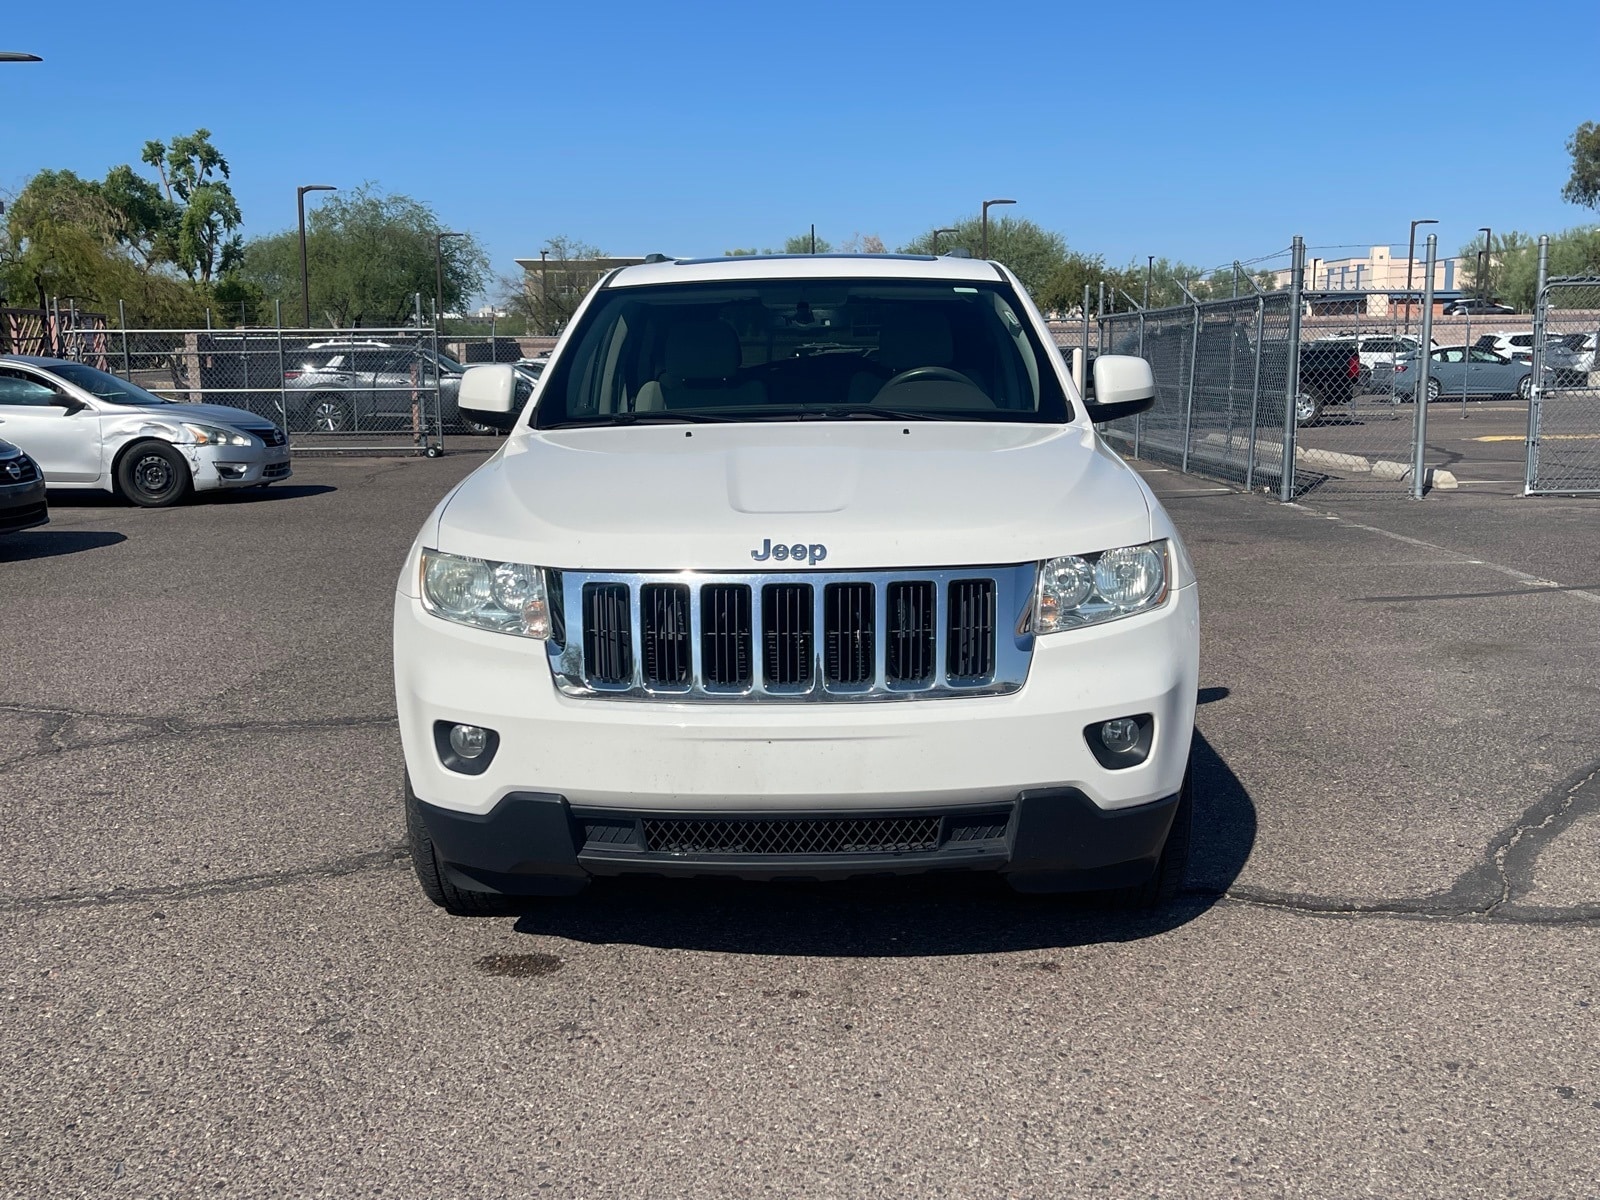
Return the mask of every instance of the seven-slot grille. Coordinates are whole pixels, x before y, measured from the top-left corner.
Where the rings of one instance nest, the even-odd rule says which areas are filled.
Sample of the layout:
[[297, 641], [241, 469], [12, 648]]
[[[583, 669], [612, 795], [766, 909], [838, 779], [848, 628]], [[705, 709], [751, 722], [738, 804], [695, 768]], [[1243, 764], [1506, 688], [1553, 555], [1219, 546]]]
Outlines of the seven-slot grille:
[[900, 572], [860, 572], [845, 578], [823, 572], [761, 575], [622, 575], [551, 572], [555, 613], [582, 608], [571, 639], [560, 633], [547, 646], [558, 683], [567, 694], [696, 700], [838, 700], [1008, 692], [1020, 687], [1027, 674], [1032, 639], [1017, 631], [1032, 602], [1035, 568], [1031, 565], [910, 572], [922, 578], [904, 578]]

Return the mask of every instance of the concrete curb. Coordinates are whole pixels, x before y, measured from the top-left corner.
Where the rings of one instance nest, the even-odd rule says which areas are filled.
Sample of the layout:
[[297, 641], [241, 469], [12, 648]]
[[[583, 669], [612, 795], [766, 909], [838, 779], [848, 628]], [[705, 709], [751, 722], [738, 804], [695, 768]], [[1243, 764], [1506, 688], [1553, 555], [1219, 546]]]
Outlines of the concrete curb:
[[[1365, 457], [1346, 453], [1297, 446], [1295, 453], [1296, 462], [1351, 473], [1365, 473], [1372, 469], [1372, 464]], [[1274, 441], [1258, 440], [1256, 444], [1257, 455], [1262, 458], [1281, 461], [1283, 449], [1281, 444]], [[1212, 433], [1204, 436], [1202, 440], [1215, 444], [1228, 444], [1230, 440], [1227, 435]], [[1236, 435], [1230, 441], [1235, 448], [1246, 449], [1249, 444], [1248, 438]]]
[[[1402, 481], [1410, 478], [1412, 471], [1412, 464], [1381, 460], [1376, 460], [1370, 465], [1374, 478], [1393, 481]], [[1426, 471], [1424, 478], [1426, 488], [1440, 490], [1456, 490], [1459, 486], [1457, 478], [1449, 471], [1436, 468], [1431, 468]]]

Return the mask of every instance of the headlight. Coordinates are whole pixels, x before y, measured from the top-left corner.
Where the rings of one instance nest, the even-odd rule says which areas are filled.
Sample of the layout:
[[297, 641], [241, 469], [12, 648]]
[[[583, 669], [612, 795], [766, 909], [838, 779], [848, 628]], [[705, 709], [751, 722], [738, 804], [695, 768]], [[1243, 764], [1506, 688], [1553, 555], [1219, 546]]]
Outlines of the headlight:
[[1146, 544], [1113, 549], [1095, 554], [1055, 558], [1041, 562], [1034, 622], [1034, 632], [1044, 634], [1106, 622], [1159, 606], [1167, 597], [1169, 586], [1169, 547], [1165, 539]]
[[425, 610], [445, 620], [487, 630], [538, 639], [549, 638], [551, 625], [543, 570], [536, 566], [471, 558], [425, 549], [421, 556], [421, 596]]
[[251, 438], [244, 433], [224, 427], [200, 424], [184, 423], [183, 427], [197, 445], [238, 446], [251, 446]]

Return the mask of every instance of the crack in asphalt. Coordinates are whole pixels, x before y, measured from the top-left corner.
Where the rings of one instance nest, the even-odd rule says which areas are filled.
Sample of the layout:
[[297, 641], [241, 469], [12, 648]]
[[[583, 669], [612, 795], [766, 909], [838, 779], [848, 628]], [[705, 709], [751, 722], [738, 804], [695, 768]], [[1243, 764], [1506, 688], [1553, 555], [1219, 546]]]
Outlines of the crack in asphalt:
[[307, 867], [275, 872], [267, 872], [193, 883], [136, 887], [120, 887], [101, 893], [60, 893], [0, 900], [0, 913], [38, 912], [50, 909], [103, 907], [158, 900], [185, 900], [212, 896], [233, 895], [285, 886], [305, 880], [334, 878], [393, 866], [409, 856], [405, 844], [395, 844], [385, 848]]
[[[0, 774], [51, 756], [97, 748], [177, 737], [230, 732], [291, 732], [335, 728], [375, 728], [398, 725], [396, 716], [329, 717], [282, 721], [224, 721], [212, 723], [196, 723], [176, 717], [152, 717], [0, 703], [0, 713], [39, 719], [45, 722], [36, 734], [34, 750], [8, 759], [0, 759]], [[63, 741], [63, 734], [77, 720], [102, 721], [135, 727], [121, 735], [81, 742]]]
[[1491, 840], [1479, 860], [1462, 872], [1449, 888], [1415, 898], [1363, 900], [1276, 891], [1246, 887], [1232, 888], [1216, 895], [1234, 902], [1322, 916], [1345, 917], [1381, 917], [1548, 925], [1600, 923], [1600, 903], [1560, 906], [1529, 904], [1522, 901], [1533, 891], [1539, 855], [1579, 819], [1600, 812], [1600, 763], [1598, 759], [1573, 774], [1529, 808]]
[[[1373, 918], [1536, 925], [1600, 925], [1600, 903], [1560, 906], [1526, 904], [1523, 899], [1533, 891], [1539, 854], [1581, 818], [1600, 812], [1600, 759], [1569, 776], [1491, 839], [1479, 859], [1461, 873], [1450, 887], [1419, 897], [1363, 899], [1281, 891], [1246, 886], [1221, 889], [1186, 888], [1182, 894], [1195, 901], [1224, 902], [1313, 916], [1347, 919]], [[397, 717], [336, 717], [284, 722], [248, 721], [197, 724], [172, 717], [152, 718], [0, 703], [0, 712], [45, 719], [35, 752], [0, 762], [0, 773], [50, 755], [104, 746], [214, 732], [290, 732], [326, 728], [372, 728], [396, 725]], [[37, 911], [50, 908], [116, 905], [152, 900], [182, 900], [286, 886], [305, 879], [337, 877], [392, 866], [408, 855], [404, 844], [292, 870], [252, 874], [209, 881], [124, 888], [98, 893], [59, 893], [0, 900], [0, 912]], [[124, 736], [75, 745], [59, 740], [73, 721], [83, 719], [122, 722], [138, 728]]]

